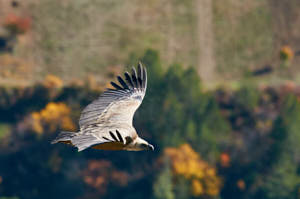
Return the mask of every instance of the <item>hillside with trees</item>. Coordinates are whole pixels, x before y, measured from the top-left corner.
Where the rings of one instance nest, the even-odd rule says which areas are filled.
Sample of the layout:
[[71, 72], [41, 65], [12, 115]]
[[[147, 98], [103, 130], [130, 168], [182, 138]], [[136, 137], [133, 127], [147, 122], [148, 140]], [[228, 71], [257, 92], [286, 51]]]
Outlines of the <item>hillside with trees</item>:
[[201, 82], [194, 68], [185, 68], [178, 64], [169, 66], [167, 71], [163, 69], [158, 52], [148, 49], [140, 60], [147, 66], [149, 77], [149, 86], [144, 102], [136, 114], [134, 123], [139, 133], [156, 147], [155, 152], [111, 152], [92, 149], [79, 153], [73, 148], [63, 144], [54, 146], [49, 143], [61, 129], [76, 131], [80, 111], [104, 90], [98, 84], [89, 82], [65, 84], [58, 77], [50, 76], [41, 83], [28, 87], [2, 88], [0, 92], [1, 97], [0, 108], [1, 112], [0, 157], [1, 161], [0, 170], [0, 194], [8, 197], [25, 198], [51, 198], [55, 197], [72, 198], [89, 198], [93, 197], [110, 198], [224, 198], [298, 198], [299, 177], [299, 137], [298, 133], [300, 116], [299, 87], [291, 83], [276, 88], [268, 86], [257, 88], [248, 84], [234, 91], [225, 87], [212, 92], [203, 90]]
[[[75, 199], [104, 198], [145, 199], [253, 199], [299, 199], [300, 177], [300, 133], [300, 89], [299, 80], [300, 4], [298, 0], [281, 1], [277, 0], [206, 0], [201, 2], [194, 0], [154, 0], [148, 1], [84, 0], [0, 0], [0, 199], [50, 199], [54, 198]], [[78, 153], [76, 149], [64, 144], [51, 145], [50, 143], [62, 130], [77, 131], [81, 111], [101, 94], [117, 76], [137, 65], [140, 60], [146, 68], [149, 82], [146, 95], [142, 104], [136, 113], [133, 122], [139, 135], [154, 145], [155, 151], [128, 152], [124, 151], [104, 151], [89, 149]]]

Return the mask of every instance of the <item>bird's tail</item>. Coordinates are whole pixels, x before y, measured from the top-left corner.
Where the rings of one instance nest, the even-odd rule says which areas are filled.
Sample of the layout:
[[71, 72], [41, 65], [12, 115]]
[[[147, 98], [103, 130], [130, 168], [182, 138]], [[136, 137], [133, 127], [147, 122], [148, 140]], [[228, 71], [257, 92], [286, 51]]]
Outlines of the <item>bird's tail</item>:
[[51, 144], [55, 144], [60, 142], [68, 144], [72, 144], [72, 142], [71, 141], [74, 136], [76, 136], [77, 133], [75, 132], [62, 131], [51, 143]]

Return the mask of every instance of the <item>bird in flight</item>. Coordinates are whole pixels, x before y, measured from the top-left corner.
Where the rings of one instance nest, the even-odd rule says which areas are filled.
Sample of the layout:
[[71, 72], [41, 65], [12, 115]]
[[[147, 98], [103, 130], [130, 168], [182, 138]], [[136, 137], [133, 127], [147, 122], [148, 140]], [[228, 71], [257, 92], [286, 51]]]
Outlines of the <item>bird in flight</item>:
[[135, 112], [141, 104], [146, 92], [147, 84], [147, 74], [146, 69], [140, 62], [138, 65], [138, 72], [133, 66], [131, 74], [127, 72], [124, 73], [125, 79], [119, 76], [117, 77], [119, 84], [112, 82], [110, 83], [115, 89], [106, 89], [101, 96], [86, 107], [82, 112], [79, 120], [80, 132], [61, 132], [51, 144], [60, 143], [70, 144], [78, 148], [78, 152], [84, 150], [90, 147], [97, 149], [108, 150], [124, 150], [131, 151], [154, 150], [153, 146], [143, 139], [139, 137], [133, 125], [133, 117]]

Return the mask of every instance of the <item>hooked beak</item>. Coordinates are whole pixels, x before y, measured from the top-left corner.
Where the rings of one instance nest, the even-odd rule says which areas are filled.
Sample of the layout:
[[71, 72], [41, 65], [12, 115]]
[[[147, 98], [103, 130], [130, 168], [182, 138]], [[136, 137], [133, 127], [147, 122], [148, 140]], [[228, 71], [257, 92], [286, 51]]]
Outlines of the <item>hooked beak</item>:
[[154, 151], [154, 146], [150, 144], [148, 144], [148, 150]]

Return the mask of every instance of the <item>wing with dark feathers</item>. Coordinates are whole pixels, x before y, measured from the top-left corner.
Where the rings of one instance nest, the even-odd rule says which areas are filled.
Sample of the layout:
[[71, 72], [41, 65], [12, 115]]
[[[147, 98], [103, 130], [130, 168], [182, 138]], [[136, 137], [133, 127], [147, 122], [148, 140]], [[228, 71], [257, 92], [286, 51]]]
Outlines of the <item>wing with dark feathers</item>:
[[113, 122], [124, 123], [132, 125], [132, 121], [134, 113], [141, 103], [144, 97], [146, 91], [147, 83], [147, 73], [145, 67], [144, 68], [140, 62], [138, 65], [138, 73], [133, 66], [132, 73], [125, 72], [125, 79], [119, 76], [117, 77], [119, 84], [111, 81], [111, 85], [116, 89], [107, 89], [98, 99], [94, 101], [85, 108], [82, 112], [80, 117], [79, 124], [81, 128], [88, 125], [95, 124], [103, 122]]

